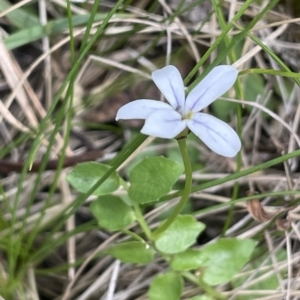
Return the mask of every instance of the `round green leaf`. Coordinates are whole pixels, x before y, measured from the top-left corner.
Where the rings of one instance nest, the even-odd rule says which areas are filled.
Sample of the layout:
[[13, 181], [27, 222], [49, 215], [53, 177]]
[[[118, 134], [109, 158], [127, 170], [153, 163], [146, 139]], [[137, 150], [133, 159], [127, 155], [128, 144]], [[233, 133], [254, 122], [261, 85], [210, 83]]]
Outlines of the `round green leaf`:
[[126, 263], [147, 264], [153, 261], [154, 257], [154, 252], [152, 248], [150, 248], [150, 246], [138, 241], [133, 241], [131, 242], [126, 242], [118, 244], [109, 248], [104, 251], [103, 252], [103, 253], [108, 254]]
[[145, 159], [132, 169], [130, 176], [130, 181], [131, 185], [129, 191], [129, 195], [132, 200], [138, 203], [147, 203], [155, 201], [170, 191], [173, 185], [177, 180], [182, 173], [184, 169], [182, 164], [167, 158], [161, 156], [159, 157], [153, 157]]
[[195, 243], [196, 239], [199, 234], [205, 227], [204, 223], [199, 222], [193, 217], [189, 215], [179, 215], [169, 227], [156, 239], [155, 244], [158, 250], [164, 253], [171, 254], [181, 252], [185, 250], [194, 243]]
[[123, 202], [121, 198], [111, 195], [105, 195], [101, 196], [90, 205], [90, 209], [93, 214], [97, 220], [99, 225], [111, 231], [114, 231], [122, 229], [126, 227], [130, 224], [135, 221], [135, 215], [131, 208]]
[[[155, 148], [151, 148], [153, 149], [148, 151], [138, 153], [124, 168], [124, 172], [127, 177], [129, 177], [129, 175], [134, 167], [136, 166], [142, 161], [146, 158], [153, 157], [155, 157], [159, 155], [157, 149]], [[177, 148], [179, 147], [176, 144]]]
[[201, 250], [191, 249], [187, 249], [186, 251], [176, 254], [173, 256], [170, 262], [170, 265], [173, 270], [182, 271], [191, 270], [196, 269], [203, 265], [206, 260], [208, 259], [205, 254], [203, 254]]
[[150, 300], [179, 300], [182, 292], [183, 286], [183, 281], [181, 275], [177, 273], [173, 272], [166, 272], [168, 273], [160, 274], [155, 277], [155, 278], [152, 282], [149, 289], [148, 294]]
[[255, 247], [256, 241], [249, 239], [228, 238], [224, 238], [217, 241], [211, 244], [206, 245], [202, 250], [203, 254], [207, 256], [208, 260], [203, 264], [202, 277], [203, 280], [210, 285], [216, 285], [227, 282], [246, 264], [249, 259], [251, 254]]
[[[67, 179], [70, 184], [76, 189], [80, 192], [85, 193], [89, 191], [97, 182], [110, 168], [110, 166], [103, 164], [95, 162], [85, 162], [76, 165], [72, 171], [67, 175]], [[97, 189], [92, 193], [95, 195], [100, 195], [113, 192], [119, 187], [120, 183], [120, 179], [118, 174], [115, 171], [111, 176], [110, 175], [104, 183]]]

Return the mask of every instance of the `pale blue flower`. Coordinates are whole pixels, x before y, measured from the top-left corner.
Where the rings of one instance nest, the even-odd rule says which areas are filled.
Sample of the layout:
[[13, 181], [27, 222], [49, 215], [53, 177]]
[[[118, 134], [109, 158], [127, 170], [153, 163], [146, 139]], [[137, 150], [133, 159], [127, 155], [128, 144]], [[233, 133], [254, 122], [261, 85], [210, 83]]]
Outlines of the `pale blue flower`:
[[145, 99], [136, 100], [127, 104], [120, 108], [115, 119], [145, 119], [145, 123], [141, 131], [144, 134], [167, 139], [174, 138], [180, 134], [187, 127], [197, 136], [213, 151], [225, 157], [234, 157], [241, 148], [241, 142], [237, 134], [229, 125], [218, 119], [210, 115], [198, 112], [206, 107], [221, 96], [232, 87], [237, 78], [238, 72], [234, 67], [226, 65], [218, 66], [212, 69], [204, 79], [185, 97], [184, 83], [177, 68], [171, 65], [152, 72], [152, 79], [158, 88], [167, 100], [169, 104], [160, 101]]

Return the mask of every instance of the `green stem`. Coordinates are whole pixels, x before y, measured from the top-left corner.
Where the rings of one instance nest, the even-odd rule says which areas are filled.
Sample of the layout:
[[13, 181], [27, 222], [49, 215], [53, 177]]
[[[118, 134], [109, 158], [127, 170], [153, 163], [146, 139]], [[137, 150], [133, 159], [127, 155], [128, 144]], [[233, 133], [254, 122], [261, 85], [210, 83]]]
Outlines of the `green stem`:
[[151, 231], [146, 222], [142, 213], [139, 205], [135, 203], [133, 203], [137, 220], [144, 232], [148, 239], [150, 240], [152, 239], [152, 235]]
[[[145, 220], [140, 207], [138, 204], [133, 201], [131, 201], [131, 205], [134, 207], [135, 213], [137, 220], [144, 232], [148, 239], [151, 240], [152, 238], [152, 233]], [[121, 184], [128, 193], [129, 187], [129, 186], [126, 181], [121, 178], [120, 183], [121, 181]]]
[[127, 229], [123, 229], [122, 232], [128, 235], [129, 236], [130, 236], [134, 239], [139, 241], [145, 244], [146, 244], [145, 240], [143, 239], [137, 234]]
[[185, 170], [185, 174], [186, 176], [184, 189], [180, 201], [166, 221], [161, 224], [153, 233], [153, 237], [156, 237], [163, 232], [173, 223], [175, 219], [179, 214], [185, 205], [189, 197], [191, 191], [192, 185], [192, 170], [189, 156], [186, 143], [186, 138], [181, 138], [177, 140], [179, 145], [180, 150], [183, 160]]
[[[221, 236], [224, 237], [232, 222], [233, 216], [234, 216], [235, 204], [231, 202], [225, 223], [222, 230]], [[242, 110], [241, 105], [237, 105], [237, 132], [239, 137], [241, 138], [242, 136]], [[238, 199], [239, 195], [240, 186], [237, 182], [236, 184], [235, 182], [232, 195], [232, 200], [234, 200]], [[242, 158], [241, 151], [238, 152], [236, 163], [237, 161], [237, 166], [235, 171], [236, 173], [240, 172], [240, 171], [242, 167]], [[237, 89], [238, 100], [239, 99], [243, 99], [243, 96], [239, 85]]]
[[221, 300], [225, 300], [227, 298], [224, 296], [220, 293], [204, 282], [201, 278], [196, 276], [189, 272], [185, 272], [181, 274], [190, 281], [197, 285], [198, 286], [215, 299]]

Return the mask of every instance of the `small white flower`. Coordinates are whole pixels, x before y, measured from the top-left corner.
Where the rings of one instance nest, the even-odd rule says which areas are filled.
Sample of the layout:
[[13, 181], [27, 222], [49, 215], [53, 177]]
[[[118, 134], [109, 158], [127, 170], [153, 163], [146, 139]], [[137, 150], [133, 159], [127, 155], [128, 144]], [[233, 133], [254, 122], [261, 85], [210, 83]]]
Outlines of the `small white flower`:
[[167, 139], [173, 138], [180, 134], [187, 127], [196, 135], [213, 151], [226, 157], [234, 157], [241, 148], [241, 142], [237, 134], [229, 125], [218, 119], [210, 115], [198, 112], [206, 107], [221, 96], [232, 87], [237, 78], [238, 72], [234, 67], [225, 65], [215, 67], [188, 95], [185, 100], [185, 94], [183, 81], [177, 68], [171, 65], [152, 72], [152, 79], [158, 88], [170, 104], [159, 101], [146, 99], [142, 99], [131, 102], [120, 108], [115, 119], [145, 119], [145, 123], [141, 131], [144, 134]]

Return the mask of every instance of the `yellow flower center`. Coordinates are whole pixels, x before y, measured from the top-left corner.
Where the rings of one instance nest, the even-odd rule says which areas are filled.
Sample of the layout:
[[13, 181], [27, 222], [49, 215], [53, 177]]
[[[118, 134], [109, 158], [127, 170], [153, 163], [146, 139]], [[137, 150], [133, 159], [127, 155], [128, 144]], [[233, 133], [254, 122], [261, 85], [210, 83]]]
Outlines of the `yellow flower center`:
[[183, 115], [182, 118], [182, 120], [187, 120], [192, 119], [194, 113], [193, 112], [189, 112], [187, 115]]

